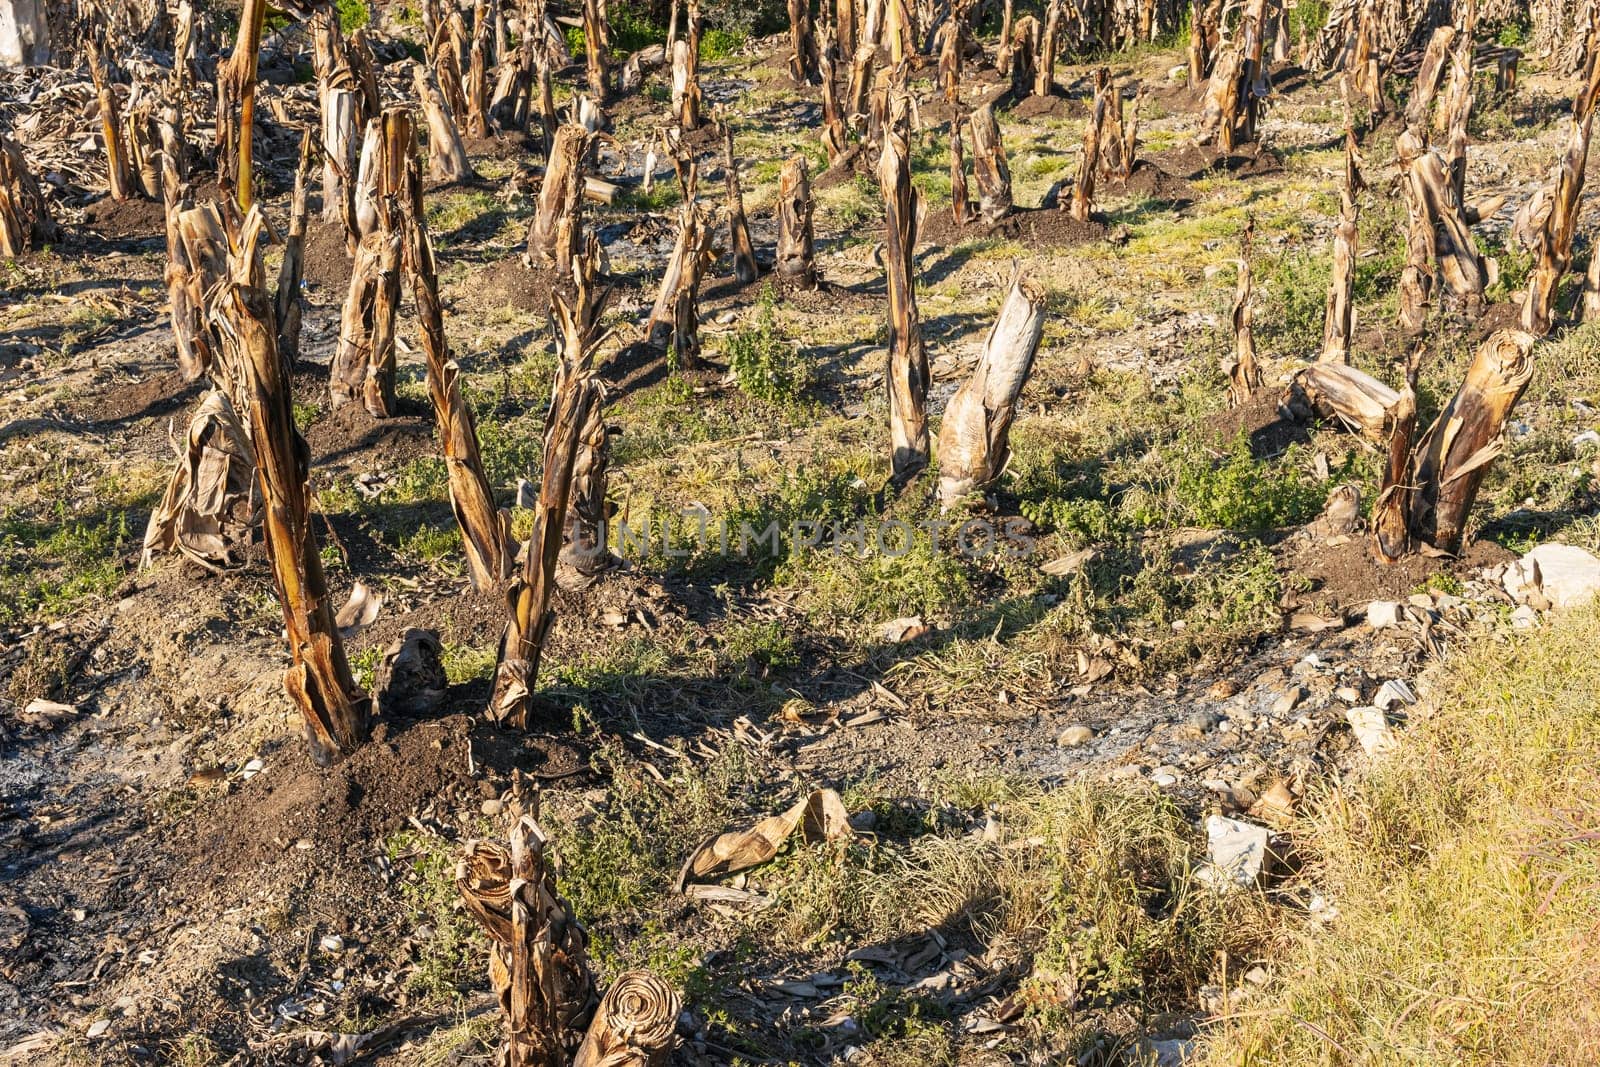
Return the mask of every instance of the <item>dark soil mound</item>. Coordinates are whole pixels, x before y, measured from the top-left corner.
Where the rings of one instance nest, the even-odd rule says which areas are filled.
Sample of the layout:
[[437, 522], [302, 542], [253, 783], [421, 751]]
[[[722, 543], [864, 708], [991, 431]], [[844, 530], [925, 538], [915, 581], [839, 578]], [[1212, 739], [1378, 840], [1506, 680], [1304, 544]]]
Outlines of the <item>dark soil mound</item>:
[[1280, 173], [1282, 169], [1281, 159], [1274, 153], [1257, 145], [1251, 145], [1234, 154], [1226, 154], [1213, 145], [1190, 145], [1154, 154], [1150, 157], [1163, 171], [1184, 179], [1193, 180], [1223, 171], [1229, 171], [1240, 177], [1254, 177]]
[[1312, 588], [1299, 598], [1301, 604], [1323, 611], [1358, 612], [1373, 600], [1404, 600], [1441, 570], [1464, 577], [1514, 558], [1515, 554], [1492, 541], [1472, 541], [1459, 559], [1443, 560], [1416, 553], [1393, 564], [1380, 563], [1373, 555], [1370, 536], [1362, 533], [1339, 545], [1330, 545], [1320, 538], [1296, 537], [1284, 543], [1282, 554], [1289, 571], [1306, 577]]
[[1035, 247], [1067, 247], [1105, 239], [1108, 229], [1104, 223], [1094, 219], [1081, 223], [1066, 212], [1050, 207], [1017, 209], [997, 223], [987, 223], [980, 219], [959, 226], [955, 224], [949, 211], [941, 210], [930, 214], [924, 219], [918, 242], [924, 245], [949, 245], [965, 240], [999, 236], [1013, 239]]
[[170, 414], [182, 408], [189, 397], [199, 392], [200, 382], [185, 382], [180, 372], [174, 369], [138, 381], [116, 384], [88, 399], [73, 402], [69, 408], [73, 417], [99, 424], [106, 424], [141, 418]]
[[1179, 205], [1191, 202], [1193, 198], [1193, 189], [1187, 181], [1168, 173], [1148, 160], [1141, 159], [1135, 163], [1133, 171], [1127, 179], [1114, 179], [1103, 183], [1100, 192], [1109, 198], [1126, 197], [1142, 197]]
[[166, 214], [163, 203], [136, 197], [119, 202], [106, 197], [88, 206], [83, 214], [85, 227], [105, 237], [142, 240], [165, 240]]
[[315, 465], [322, 466], [357, 457], [366, 469], [394, 469], [435, 450], [432, 421], [420, 414], [409, 413], [382, 420], [375, 419], [358, 403], [351, 402], [335, 408], [312, 424], [306, 433]]
[[342, 294], [348, 289], [352, 270], [352, 260], [347, 251], [347, 235], [343, 222], [322, 220], [319, 216], [308, 219], [304, 250], [304, 279], [308, 285], [327, 289], [332, 293]]
[[1070, 118], [1076, 110], [1072, 102], [1065, 96], [1053, 95], [1047, 96], [1029, 95], [1016, 104], [1011, 110], [1013, 117], [1025, 119], [1042, 118]]

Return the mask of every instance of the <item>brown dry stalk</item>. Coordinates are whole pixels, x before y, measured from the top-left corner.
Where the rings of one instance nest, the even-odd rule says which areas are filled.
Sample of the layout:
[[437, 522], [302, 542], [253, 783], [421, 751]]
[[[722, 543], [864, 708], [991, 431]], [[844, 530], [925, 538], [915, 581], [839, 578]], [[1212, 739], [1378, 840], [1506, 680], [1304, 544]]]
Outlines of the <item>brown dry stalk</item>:
[[970, 123], [973, 140], [973, 171], [979, 194], [979, 214], [986, 222], [995, 223], [1007, 216], [1013, 208], [1011, 181], [1008, 163], [992, 103], [987, 103], [973, 114]]
[[452, 509], [462, 533], [470, 578], [476, 590], [484, 591], [498, 586], [509, 573], [514, 550], [507, 519], [494, 503], [490, 484], [483, 466], [473, 415], [461, 392], [461, 369], [452, 357], [447, 340], [434, 255], [426, 225], [421, 178], [414, 151], [409, 153], [401, 204], [404, 266], [411, 279], [427, 372], [429, 392], [446, 467]]
[[368, 701], [357, 689], [337, 630], [309, 512], [308, 447], [296, 429], [286, 365], [276, 350], [272, 303], [262, 285], [258, 244], [264, 224], [258, 208], [250, 209], [225, 281], [215, 288], [208, 314], [221, 340], [219, 361], [228, 365], [256, 456], [267, 546], [293, 663], [285, 675], [285, 689], [303, 716], [313, 759], [324, 766], [351, 752], [365, 739]]
[[779, 224], [776, 265], [780, 273], [810, 282], [815, 278], [814, 253], [813, 209], [807, 163], [804, 155], [797, 153], [786, 161], [780, 173], [776, 207]]
[[571, 304], [560, 294], [552, 299], [552, 316], [557, 328], [560, 361], [545, 429], [543, 472], [532, 532], [523, 554], [523, 567], [508, 589], [508, 622], [501, 641], [493, 692], [487, 711], [488, 718], [514, 729], [527, 729], [530, 720], [532, 700], [542, 648], [554, 615], [550, 605], [572, 487], [575, 464], [591, 408], [600, 402], [600, 387], [593, 374], [593, 353], [600, 340], [592, 286], [596, 268], [588, 257], [597, 247], [590, 243], [583, 259], [574, 263], [575, 302]]
[[929, 455], [929, 434], [925, 409], [930, 369], [916, 308], [914, 251], [916, 243], [917, 195], [911, 179], [907, 130], [909, 125], [902, 97], [892, 107], [896, 114], [884, 131], [878, 176], [885, 207], [885, 265], [887, 274], [889, 342], [887, 381], [889, 396], [892, 479], [902, 485], [927, 466]]

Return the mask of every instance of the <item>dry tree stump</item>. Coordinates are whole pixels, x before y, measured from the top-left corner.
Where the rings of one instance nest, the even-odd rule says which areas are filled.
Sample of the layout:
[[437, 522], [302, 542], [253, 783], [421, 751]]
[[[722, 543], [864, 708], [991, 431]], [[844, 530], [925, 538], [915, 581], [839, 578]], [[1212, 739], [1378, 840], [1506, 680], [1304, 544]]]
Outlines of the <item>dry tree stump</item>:
[[570, 271], [573, 257], [579, 250], [582, 204], [582, 168], [592, 136], [585, 128], [574, 123], [566, 123], [556, 131], [541, 186], [535, 213], [528, 231], [527, 248], [530, 258], [537, 264], [555, 267], [562, 276]]
[[407, 164], [407, 152], [416, 144], [410, 112], [404, 108], [390, 108], [370, 128], [365, 163], [369, 163], [371, 201], [377, 225], [360, 240], [341, 317], [339, 341], [330, 368], [330, 398], [334, 407], [358, 400], [373, 418], [390, 418], [395, 412], [395, 326], [401, 290], [400, 261], [402, 238], [396, 209]]
[[741, 284], [750, 284], [756, 280], [759, 273], [745, 213], [734, 150], [733, 129], [724, 118], [721, 122], [723, 133], [725, 186], [726, 190], [730, 248], [735, 276]]
[[123, 142], [124, 130], [116, 94], [111, 84], [101, 52], [93, 38], [85, 40], [86, 55], [97, 97], [103, 144], [107, 162], [107, 188], [112, 201], [126, 201], [132, 194], [133, 182], [127, 148]]
[[1003, 472], [1010, 458], [1009, 429], [1041, 338], [1046, 308], [1046, 293], [1018, 267], [1014, 270], [1009, 289], [971, 377], [960, 388], [947, 406], [939, 434], [939, 496], [943, 508], [953, 507], [968, 494], [992, 483]]
[[1571, 265], [1573, 241], [1578, 220], [1595, 109], [1600, 92], [1600, 49], [1592, 49], [1585, 86], [1575, 101], [1564, 150], [1537, 198], [1543, 205], [1531, 209], [1538, 212], [1536, 224], [1521, 221], [1523, 230], [1531, 232], [1535, 261], [1521, 315], [1521, 328], [1536, 336], [1544, 336], [1553, 327], [1558, 286]]
[[428, 153], [430, 177], [443, 181], [455, 182], [469, 179], [474, 173], [467, 155], [458, 126], [432, 73], [419, 63], [414, 70], [414, 85], [424, 113], [429, 135]]
[[804, 155], [796, 153], [786, 161], [780, 173], [776, 209], [779, 225], [776, 266], [780, 274], [800, 279], [807, 284], [815, 282], [813, 208], [807, 164]]
[[573, 1063], [574, 1067], [665, 1067], [677, 1043], [676, 1026], [682, 1010], [681, 997], [665, 982], [649, 971], [630, 971], [620, 974], [602, 999]]
[[1253, 219], [1247, 219], [1241, 240], [1241, 255], [1238, 261], [1238, 277], [1234, 304], [1232, 310], [1232, 323], [1235, 339], [1234, 353], [1224, 364], [1223, 369], [1229, 380], [1228, 401], [1230, 407], [1236, 407], [1248, 400], [1251, 395], [1262, 386], [1262, 374], [1256, 357], [1253, 336], [1253, 276], [1250, 263], [1253, 241]]
[[35, 251], [58, 239], [58, 230], [37, 182], [29, 170], [21, 149], [4, 135], [0, 133], [0, 256], [17, 257], [28, 251]]
[[461, 369], [452, 356], [446, 335], [435, 258], [426, 225], [421, 176], [414, 151], [408, 149], [400, 204], [403, 264], [412, 284], [427, 373], [429, 394], [446, 467], [451, 506], [462, 534], [470, 580], [479, 592], [495, 588], [509, 575], [514, 553], [508, 518], [494, 504], [491, 487], [483, 465], [473, 415], [461, 391]]
[[313, 134], [309, 129], [302, 133], [300, 155], [291, 202], [289, 228], [285, 240], [285, 249], [280, 268], [275, 296], [275, 311], [279, 332], [279, 351], [291, 366], [298, 360], [304, 300], [301, 292], [304, 269], [304, 249], [308, 210], [308, 187], [315, 156]]
[[558, 294], [552, 300], [552, 316], [558, 332], [559, 363], [545, 429], [542, 479], [529, 542], [523, 551], [523, 569], [513, 577], [507, 593], [508, 618], [500, 645], [492, 695], [486, 712], [490, 720], [520, 731], [529, 727], [533, 695], [544, 640], [554, 617], [550, 605], [573, 485], [574, 470], [591, 409], [600, 402], [600, 387], [594, 376], [594, 351], [601, 339], [591, 283], [597, 270], [592, 261], [574, 263], [575, 303]]
[[894, 101], [891, 120], [883, 133], [878, 178], [885, 205], [885, 244], [884, 261], [887, 275], [889, 346], [886, 380], [889, 394], [891, 453], [891, 478], [901, 486], [927, 466], [929, 455], [926, 397], [930, 375], [926, 350], [919, 324], [915, 296], [915, 259], [918, 197], [912, 182], [907, 136], [909, 125], [903, 96]]
[[582, 14], [585, 45], [585, 64], [587, 83], [590, 95], [602, 106], [610, 102], [613, 96], [611, 84], [610, 63], [610, 26], [603, 0], [583, 0]]
[[973, 140], [973, 171], [979, 194], [979, 215], [986, 223], [996, 223], [1011, 213], [1013, 206], [1011, 180], [1008, 163], [992, 103], [988, 103], [973, 113], [970, 122]]
[[1093, 210], [1093, 200], [1100, 155], [1101, 140], [1106, 120], [1106, 112], [1109, 102], [1104, 92], [1096, 92], [1090, 114], [1085, 126], [1080, 163], [1068, 203], [1064, 205], [1072, 218], [1081, 223], [1089, 223]]
[[1410, 526], [1413, 538], [1436, 553], [1458, 553], [1464, 540], [1468, 517], [1487, 469], [1502, 450], [1504, 429], [1513, 408], [1530, 381], [1534, 370], [1531, 354], [1537, 337], [1527, 331], [1499, 330], [1478, 346], [1462, 385], [1418, 443], [1412, 481], [1414, 488]]
[[1362, 160], [1355, 139], [1353, 125], [1347, 121], [1345, 132], [1345, 173], [1340, 192], [1341, 200], [1339, 221], [1335, 224], [1329, 293], [1326, 301], [1323, 340], [1319, 360], [1324, 362], [1347, 363], [1354, 324], [1353, 297], [1356, 259], [1358, 251], [1359, 192], [1364, 186], [1360, 170]]
[[810, 0], [787, 0], [787, 12], [790, 30], [790, 53], [787, 62], [788, 75], [796, 86], [812, 85], [818, 78], [818, 48], [810, 8]]
[[213, 291], [208, 314], [221, 341], [218, 359], [226, 365], [244, 411], [257, 464], [267, 547], [293, 662], [285, 677], [285, 689], [303, 716], [313, 759], [323, 766], [351, 752], [365, 739], [369, 701], [357, 689], [337, 630], [309, 512], [308, 447], [296, 428], [286, 365], [276, 350], [272, 303], [262, 285], [258, 244], [265, 224], [257, 207], [250, 210], [224, 279]]
[[691, 131], [699, 128], [701, 121], [701, 91], [698, 79], [698, 63], [687, 41], [680, 40], [675, 43], [671, 61], [671, 97], [674, 119], [683, 131]]

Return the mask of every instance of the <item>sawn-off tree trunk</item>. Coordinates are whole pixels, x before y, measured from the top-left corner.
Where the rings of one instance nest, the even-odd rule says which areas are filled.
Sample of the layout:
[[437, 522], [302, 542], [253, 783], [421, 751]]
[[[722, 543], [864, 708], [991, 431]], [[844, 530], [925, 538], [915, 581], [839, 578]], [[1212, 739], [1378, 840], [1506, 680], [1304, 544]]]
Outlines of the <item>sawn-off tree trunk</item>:
[[414, 70], [414, 86], [424, 114], [429, 134], [428, 152], [430, 177], [441, 181], [456, 182], [467, 180], [474, 174], [464, 146], [459, 128], [432, 73], [419, 63]]
[[1417, 541], [1437, 552], [1455, 554], [1461, 549], [1470, 512], [1487, 468], [1503, 449], [1503, 432], [1511, 411], [1530, 381], [1534, 370], [1531, 353], [1537, 337], [1525, 331], [1503, 328], [1479, 345], [1462, 385], [1419, 442], [1414, 469], [1411, 532]]
[[1230, 407], [1235, 407], [1245, 402], [1262, 384], [1262, 374], [1256, 357], [1253, 336], [1253, 276], [1250, 263], [1253, 241], [1253, 220], [1247, 220], [1242, 237], [1241, 255], [1238, 261], [1238, 275], [1235, 300], [1232, 311], [1232, 322], [1235, 339], [1234, 353], [1223, 368], [1229, 379], [1228, 402]]
[[584, 269], [573, 270], [577, 291], [575, 307], [559, 294], [552, 299], [552, 316], [557, 329], [560, 360], [545, 428], [543, 471], [532, 531], [523, 556], [523, 568], [508, 588], [508, 622], [501, 640], [492, 696], [486, 712], [490, 719], [515, 730], [527, 729], [531, 717], [532, 701], [543, 644], [554, 614], [550, 606], [571, 494], [574, 466], [592, 406], [599, 402], [599, 387], [593, 376], [593, 353], [598, 325], [584, 310], [589, 300]]
[[797, 153], [786, 161], [780, 173], [776, 207], [779, 225], [776, 259], [776, 267], [781, 274], [799, 279], [808, 284], [815, 280], [814, 253], [813, 210], [806, 157]]
[[1326, 304], [1322, 348], [1318, 359], [1323, 362], [1347, 363], [1354, 323], [1353, 293], [1358, 240], [1359, 203], [1357, 196], [1363, 184], [1360, 172], [1361, 158], [1352, 127], [1347, 125], [1345, 143], [1345, 173], [1341, 191], [1341, 208], [1334, 232], [1330, 285]]
[[574, 123], [566, 123], [556, 131], [542, 181], [534, 217], [530, 224], [527, 248], [530, 258], [536, 264], [554, 267], [562, 277], [570, 272], [573, 258], [579, 252], [583, 201], [582, 165], [589, 148], [591, 134], [583, 127]]
[[965, 496], [993, 482], [1002, 473], [1010, 457], [1009, 431], [1022, 389], [1028, 377], [1041, 338], [1046, 308], [1046, 293], [1018, 268], [971, 377], [961, 386], [946, 408], [939, 435], [939, 495], [943, 509], [952, 508]]
[[366, 739], [368, 698], [357, 690], [337, 628], [309, 512], [308, 448], [295, 425], [287, 368], [276, 349], [272, 304], [261, 284], [258, 244], [264, 224], [257, 207], [247, 215], [237, 257], [232, 257], [227, 279], [215, 289], [208, 313], [222, 342], [218, 360], [228, 364], [254, 448], [263, 509], [266, 546], [285, 623], [292, 664], [285, 676], [285, 690], [304, 717], [311, 756], [324, 766], [350, 753]]
[[1012, 212], [1013, 204], [1011, 181], [1008, 163], [992, 103], [987, 103], [973, 114], [970, 123], [973, 140], [973, 171], [979, 194], [979, 215], [986, 223], [997, 223]]
[[[929, 380], [928, 358], [920, 328], [915, 297], [914, 254], [917, 226], [917, 195], [911, 179], [909, 149], [904, 131], [909, 123], [892, 120], [883, 132], [878, 178], [885, 206], [885, 264], [887, 276], [889, 345], [886, 379], [889, 397], [891, 452], [891, 477], [896, 484], [904, 484], [927, 466], [929, 455], [929, 435], [926, 413], [926, 397]], [[903, 102], [895, 110], [905, 111]]]
[[515, 552], [507, 518], [494, 504], [491, 487], [482, 461], [473, 415], [461, 392], [461, 369], [452, 356], [445, 332], [435, 259], [426, 225], [421, 178], [414, 151], [407, 151], [404, 190], [401, 200], [404, 268], [411, 279], [427, 372], [429, 393], [445, 463], [452, 510], [463, 535], [469, 577], [475, 589], [481, 592], [496, 588], [509, 574]]
[[722, 124], [724, 148], [724, 166], [729, 232], [729, 243], [736, 279], [742, 284], [748, 285], [756, 280], [759, 274], [744, 208], [735, 155], [732, 127], [724, 120]]
[[395, 326], [401, 291], [400, 260], [402, 237], [395, 209], [407, 163], [404, 153], [416, 143], [409, 110], [402, 108], [386, 109], [369, 159], [374, 175], [372, 202], [377, 214], [377, 226], [360, 241], [341, 318], [339, 343], [330, 367], [330, 398], [334, 407], [359, 400], [373, 418], [390, 418], [395, 412]]
[[1557, 292], [1561, 280], [1570, 267], [1595, 110], [1600, 93], [1600, 48], [1592, 49], [1585, 86], [1575, 101], [1563, 155], [1553, 168], [1543, 192], [1548, 208], [1534, 235], [1535, 260], [1521, 314], [1521, 328], [1536, 336], [1546, 336], [1553, 325]]
[[17, 257], [28, 251], [35, 251], [57, 239], [58, 231], [38, 184], [28, 169], [22, 150], [4, 135], [0, 133], [0, 256]]

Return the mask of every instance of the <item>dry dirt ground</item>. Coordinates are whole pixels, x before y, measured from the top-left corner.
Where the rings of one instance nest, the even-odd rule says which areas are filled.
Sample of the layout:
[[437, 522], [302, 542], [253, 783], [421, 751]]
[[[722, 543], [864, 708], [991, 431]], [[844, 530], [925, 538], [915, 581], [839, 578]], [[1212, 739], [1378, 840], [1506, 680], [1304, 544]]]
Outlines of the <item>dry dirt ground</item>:
[[[935, 418], [974, 359], [1016, 261], [1051, 292], [1045, 340], [1016, 425], [1014, 464], [982, 515], [1024, 520], [1034, 552], [966, 558], [920, 532], [906, 556], [787, 550], [771, 560], [651, 547], [587, 590], [559, 595], [536, 730], [512, 737], [481, 721], [502, 607], [464, 582], [408, 306], [401, 323], [403, 416], [382, 424], [328, 404], [324, 378], [348, 271], [338, 232], [314, 222], [296, 411], [312, 448], [318, 534], [337, 598], [360, 579], [384, 598], [378, 620], [348, 643], [361, 672], [408, 626], [441, 633], [452, 683], [444, 715], [378, 723], [372, 743], [331, 771], [311, 767], [280, 683], [286, 656], [265, 559], [213, 576], [169, 558], [138, 570], [139, 539], [199, 390], [177, 376], [166, 315], [160, 211], [98, 202], [77, 173], [54, 186], [66, 236], [51, 250], [0, 265], [4, 546], [0, 546], [0, 1042], [27, 1063], [267, 1063], [332, 1057], [326, 1035], [391, 1028], [365, 1057], [392, 1064], [488, 1063], [496, 1027], [481, 937], [454, 907], [449, 873], [462, 840], [504, 834], [514, 813], [538, 805], [602, 974], [649, 964], [686, 989], [682, 1062], [1060, 1062], [1067, 1057], [1172, 1053], [1215, 1008], [1218, 940], [1154, 944], [1184, 900], [1137, 893], [1125, 932], [1073, 908], [1078, 838], [1016, 829], [1071, 789], [1091, 804], [1132, 793], [1185, 855], [1203, 853], [1206, 813], [1240, 813], [1277, 784], [1294, 796], [1349, 765], [1356, 750], [1343, 716], [1471, 630], [1507, 625], [1509, 611], [1479, 570], [1550, 534], [1592, 543], [1593, 428], [1597, 340], [1585, 326], [1546, 348], [1505, 459], [1485, 489], [1470, 559], [1375, 568], [1361, 538], [1331, 546], [1311, 523], [1334, 483], [1375, 488], [1379, 456], [1336, 428], [1282, 424], [1275, 392], [1319, 338], [1342, 121], [1329, 83], [1284, 71], [1257, 149], [1221, 163], [1191, 147], [1196, 95], [1167, 79], [1180, 54], [1153, 50], [1108, 59], [1118, 80], [1149, 83], [1140, 174], [1098, 198], [1102, 226], [1085, 235], [1027, 220], [989, 233], [950, 227], [944, 132], [921, 133], [914, 158], [927, 212], [918, 257], [919, 306], [934, 368]], [[758, 254], [770, 263], [777, 170], [789, 151], [806, 151], [815, 177], [821, 287], [737, 286], [719, 261], [703, 300], [706, 368], [685, 372], [631, 353], [608, 362], [617, 505], [629, 523], [714, 521], [935, 519], [931, 477], [886, 494], [881, 206], [870, 175], [819, 175], [818, 93], [786, 84], [770, 42], [707, 63], [705, 91], [732, 121]], [[531, 153], [512, 143], [478, 145], [479, 180], [430, 192], [452, 345], [466, 370], [492, 479], [507, 507], [537, 470], [553, 361], [541, 278], [521, 260]], [[648, 142], [665, 111], [662, 73], [616, 109], [616, 144], [600, 167], [634, 191], [593, 215], [616, 288], [608, 316], [630, 341], [671, 244], [677, 188], [663, 166], [649, 194], [637, 188]], [[1532, 74], [1513, 101], [1481, 100], [1467, 180], [1473, 196], [1507, 191], [1513, 203], [1479, 230], [1504, 268], [1496, 299], [1509, 300], [1527, 261], [1501, 246], [1510, 213], [1554, 160], [1568, 85]], [[673, 892], [675, 869], [695, 844], [826, 785], [841, 789], [858, 827], [854, 841], [797, 849], [710, 901]], [[1394, 380], [1393, 294], [1404, 216], [1389, 185], [1393, 125], [1367, 134], [1357, 361]], [[1035, 207], [1075, 168], [1091, 67], [1066, 67], [1064, 100], [1000, 111], [1019, 206]], [[1260, 343], [1273, 398], [1226, 414], [1219, 371], [1240, 231], [1255, 217]], [[1424, 382], [1424, 418], [1437, 410], [1464, 366], [1463, 328], [1446, 323]], [[293, 136], [266, 134], [268, 205], [281, 217]], [[54, 119], [87, 134], [87, 94], [66, 87], [50, 98]], [[1272, 937], [1221, 963], [1222, 978], [1272, 970]], [[1369, 600], [1400, 601], [1403, 623], [1378, 632], [1365, 622]], [[311, 92], [287, 76], [271, 90], [303, 119]], [[720, 152], [706, 142], [702, 192], [721, 199]], [[1043, 846], [1031, 913], [1018, 859]], [[969, 104], [998, 90], [990, 70], [965, 83]], [[908, 616], [927, 628], [895, 641], [882, 626]], [[53, 718], [25, 713], [41, 697], [76, 708]]]

